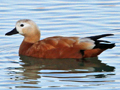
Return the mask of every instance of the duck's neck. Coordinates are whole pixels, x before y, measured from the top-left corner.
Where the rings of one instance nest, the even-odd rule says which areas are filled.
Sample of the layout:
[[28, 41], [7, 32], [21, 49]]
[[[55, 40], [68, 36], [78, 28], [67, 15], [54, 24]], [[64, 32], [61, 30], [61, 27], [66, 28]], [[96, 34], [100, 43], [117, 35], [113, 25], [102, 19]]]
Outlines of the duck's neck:
[[30, 43], [35, 43], [39, 41], [40, 39], [40, 32], [36, 32], [38, 33], [27, 35], [28, 36], [24, 36], [24, 41]]
[[24, 40], [25, 41], [29, 43], [35, 43], [39, 41], [40, 40], [40, 36], [31, 36], [29, 37], [25, 37]]

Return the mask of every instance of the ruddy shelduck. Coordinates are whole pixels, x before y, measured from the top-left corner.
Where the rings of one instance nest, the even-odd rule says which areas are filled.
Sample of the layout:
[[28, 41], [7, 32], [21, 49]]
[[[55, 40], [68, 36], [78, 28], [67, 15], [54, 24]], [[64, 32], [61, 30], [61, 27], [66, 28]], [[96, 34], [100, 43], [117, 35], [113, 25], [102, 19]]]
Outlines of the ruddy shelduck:
[[46, 38], [42, 40], [40, 40], [40, 36], [41, 36], [39, 29], [36, 23], [31, 20], [27, 19], [25, 19], [17, 21], [15, 28], [11, 31], [5, 34], [6, 35], [11, 35], [19, 33], [20, 34], [24, 36], [24, 39], [21, 45], [20, 44], [19, 55], [23, 55], [28, 56], [40, 58], [48, 58], [52, 59], [59, 58], [81, 58], [96, 57], [105, 50], [113, 48], [116, 45], [113, 43], [108, 42], [110, 41], [100, 40], [99, 40], [100, 38], [113, 35], [114, 34], [105, 34], [94, 36], [81, 38], [79, 37], [69, 37], [55, 36]]

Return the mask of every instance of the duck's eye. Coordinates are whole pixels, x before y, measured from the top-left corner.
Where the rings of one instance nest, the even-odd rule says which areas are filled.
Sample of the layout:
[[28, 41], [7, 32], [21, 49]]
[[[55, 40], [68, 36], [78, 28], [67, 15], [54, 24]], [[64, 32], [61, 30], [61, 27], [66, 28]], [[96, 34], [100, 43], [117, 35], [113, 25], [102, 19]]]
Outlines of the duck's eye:
[[23, 25], [25, 24], [20, 24], [21, 27], [25, 26]]

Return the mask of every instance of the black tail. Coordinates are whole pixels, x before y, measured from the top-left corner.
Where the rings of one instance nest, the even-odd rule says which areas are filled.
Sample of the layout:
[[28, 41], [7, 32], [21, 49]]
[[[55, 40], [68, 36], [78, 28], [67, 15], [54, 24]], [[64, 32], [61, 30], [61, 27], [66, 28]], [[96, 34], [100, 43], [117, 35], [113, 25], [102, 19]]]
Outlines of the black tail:
[[112, 43], [108, 41], [104, 40], [97, 40], [99, 39], [107, 36], [111, 36], [115, 34], [103, 34], [101, 35], [100, 35], [88, 37], [86, 38], [89, 38], [95, 41], [95, 47], [94, 48], [107, 49], [109, 49], [115, 47], [115, 43]]
[[106, 49], [110, 49], [114, 47], [115, 47], [115, 43], [107, 44], [108, 43], [103, 44], [99, 43], [100, 44], [96, 44], [96, 46], [94, 48]]

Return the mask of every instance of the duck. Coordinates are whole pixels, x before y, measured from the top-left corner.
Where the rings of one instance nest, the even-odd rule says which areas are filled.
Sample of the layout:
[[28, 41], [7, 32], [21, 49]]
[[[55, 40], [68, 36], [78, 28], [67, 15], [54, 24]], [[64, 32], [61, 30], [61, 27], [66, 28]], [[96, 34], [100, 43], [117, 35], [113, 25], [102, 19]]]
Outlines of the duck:
[[20, 46], [19, 51], [19, 55], [21, 55], [33, 57], [47, 59], [55, 59], [70, 58], [74, 58], [78, 59], [83, 58], [97, 57], [99, 55], [104, 51], [108, 49], [113, 49], [111, 48], [115, 47], [115, 43], [111, 43], [110, 41], [102, 40], [100, 39], [107, 36], [111, 36], [115, 34], [104, 34], [92, 36], [86, 37], [72, 37], [56, 36], [48, 37], [44, 39], [40, 40], [41, 34], [41, 33], [36, 23], [33, 21], [29, 19], [21, 19], [16, 22], [15, 28], [11, 31], [8, 32], [4, 35], [10, 36], [15, 34], [19, 34], [23, 36], [24, 36], [24, 38]]

